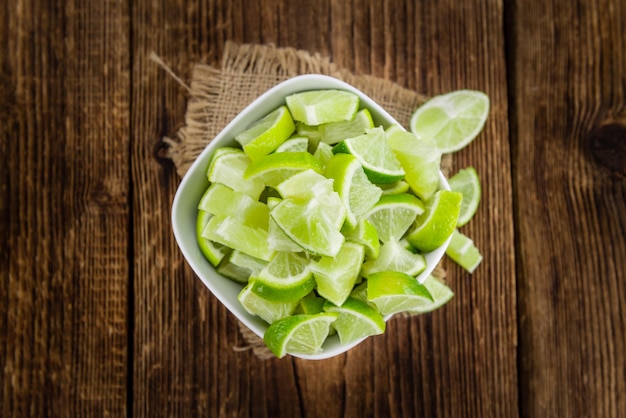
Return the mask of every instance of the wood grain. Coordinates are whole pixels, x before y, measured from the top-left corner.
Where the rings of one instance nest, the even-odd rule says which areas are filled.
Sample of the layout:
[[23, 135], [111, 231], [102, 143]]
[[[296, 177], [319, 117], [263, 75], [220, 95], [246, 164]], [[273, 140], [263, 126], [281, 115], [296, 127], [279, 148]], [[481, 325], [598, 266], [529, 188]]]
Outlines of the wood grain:
[[70, 1], [59, 7], [45, 0], [2, 3], [0, 10], [2, 56], [2, 178], [2, 302], [0, 306], [0, 360], [3, 378], [0, 393], [0, 416], [124, 416], [126, 409], [127, 374], [128, 204], [128, 76], [127, 11], [123, 2], [100, 4]]
[[[296, 8], [291, 3], [239, 1], [229, 7], [193, 2], [168, 4], [167, 11], [145, 3], [133, 11], [135, 51], [133, 77], [133, 135], [141, 139], [133, 144], [134, 223], [135, 233], [135, 332], [133, 394], [135, 415], [191, 415], [199, 411], [214, 416], [517, 416], [515, 335], [516, 326], [511, 187], [510, 176], [497, 175], [510, 170], [508, 162], [506, 83], [501, 7], [496, 1], [484, 7], [446, 8], [443, 13], [434, 5], [415, 6], [403, 2], [303, 3]], [[243, 42], [267, 42], [306, 49], [313, 53], [331, 54], [335, 61], [353, 71], [393, 79], [428, 95], [463, 87], [485, 89], [494, 99], [494, 111], [484, 138], [458, 160], [458, 168], [472, 161], [484, 176], [486, 207], [480, 217], [491, 217], [492, 230], [471, 229], [491, 263], [471, 279], [451, 265], [450, 283], [459, 296], [446, 310], [418, 318], [393, 320], [384, 336], [374, 338], [337, 359], [315, 362], [291, 359], [262, 361], [247, 352], [235, 352], [232, 347], [244, 344], [236, 330], [236, 321], [194, 278], [175, 247], [170, 232], [158, 226], [168, 222], [169, 208], [176, 184], [171, 166], [158, 164], [151, 153], [160, 137], [171, 133], [183, 117], [184, 90], [146, 59], [152, 49], [182, 73], [197, 59], [217, 60], [225, 39]], [[211, 28], [201, 40], [184, 38], [207, 28]], [[455, 27], [464, 24], [453, 34], [437, 28]], [[488, 207], [499, 207], [499, 212], [487, 213]]]
[[626, 372], [626, 239], [626, 183], [594, 160], [587, 143], [590, 132], [603, 123], [625, 115], [626, 65], [624, 50], [626, 43], [626, 6], [620, 1], [579, 2], [578, 7], [565, 7], [555, 2], [518, 2], [511, 12], [513, 49], [510, 64], [512, 83], [512, 131], [517, 238], [520, 327], [520, 404], [523, 417], [544, 416], [617, 417], [626, 414], [625, 382]]
[[[65, 2], [0, 0], [0, 366], [0, 417], [32, 416], [435, 417], [531, 417], [540, 416], [621, 417], [626, 415], [626, 184], [624, 136], [626, 121], [626, 7], [621, 0], [575, 1], [382, 1], [196, 0]], [[292, 358], [263, 360], [254, 356], [239, 332], [237, 321], [194, 276], [176, 246], [169, 221], [172, 200], [179, 180], [171, 163], [163, 158], [161, 138], [175, 132], [185, 118], [186, 90], [148, 58], [154, 51], [184, 80], [189, 80], [191, 65], [199, 61], [218, 65], [226, 40], [294, 47], [329, 56], [348, 71], [384, 77], [428, 96], [464, 87], [487, 91], [493, 103], [485, 130], [473, 144], [453, 156], [453, 171], [473, 164], [482, 179], [483, 197], [476, 219], [463, 229], [480, 247], [485, 261], [471, 277], [449, 261], [447, 281], [457, 295], [444, 309], [418, 317], [392, 319], [385, 333], [334, 359], [312, 362]]]

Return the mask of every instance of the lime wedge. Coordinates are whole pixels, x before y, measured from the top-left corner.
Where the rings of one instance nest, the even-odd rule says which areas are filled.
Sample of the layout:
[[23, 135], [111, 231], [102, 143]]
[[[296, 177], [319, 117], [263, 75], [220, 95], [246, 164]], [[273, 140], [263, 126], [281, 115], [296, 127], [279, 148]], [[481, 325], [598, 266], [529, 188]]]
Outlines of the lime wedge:
[[202, 237], [240, 251], [262, 260], [268, 261], [274, 256], [274, 251], [269, 248], [267, 242], [267, 231], [262, 229], [248, 226], [233, 217], [221, 215], [214, 215], [210, 219], [202, 233]]
[[338, 314], [337, 319], [332, 325], [338, 333], [341, 344], [346, 345], [370, 336], [377, 335], [384, 333], [386, 326], [384, 319], [377, 309], [360, 300], [353, 298], [348, 298], [345, 302], [339, 306], [327, 301], [323, 307], [326, 312], [333, 312]]
[[249, 278], [252, 285], [252, 291], [258, 295], [268, 300], [278, 302], [287, 302], [298, 301], [312, 291], [315, 286], [315, 282], [312, 275], [310, 261], [294, 253], [280, 252], [256, 275]]
[[379, 239], [383, 242], [387, 242], [391, 240], [400, 240], [405, 233], [414, 222], [417, 216], [424, 212], [424, 204], [413, 195], [406, 193], [388, 195], [382, 196], [379, 200], [366, 215], [368, 221], [376, 228]]
[[414, 134], [405, 131], [398, 125], [394, 125], [386, 130], [386, 137], [389, 145], [406, 173], [405, 180], [409, 185], [411, 189], [420, 199], [425, 200], [429, 199], [439, 188], [440, 181], [439, 176], [441, 157], [441, 153], [434, 143], [431, 139], [418, 139]]
[[473, 273], [482, 260], [482, 256], [477, 248], [471, 239], [457, 230], [454, 230], [450, 243], [445, 253], [454, 261], [470, 273]]
[[432, 305], [433, 301], [433, 297], [425, 286], [419, 283], [414, 277], [398, 272], [379, 272], [368, 277], [367, 284], [367, 297], [370, 302], [374, 303], [382, 315], [390, 315], [401, 312], [408, 312]]
[[341, 231], [345, 237], [347, 241], [353, 242], [362, 245], [365, 250], [365, 257], [369, 260], [376, 259], [379, 255], [380, 247], [380, 243], [376, 229], [368, 220], [363, 219], [358, 222], [356, 228], [350, 229], [345, 224]]
[[287, 152], [307, 152], [308, 150], [309, 139], [304, 136], [296, 136], [288, 139], [275, 149], [275, 153]]
[[368, 304], [373, 307], [375, 307], [375, 305], [367, 300], [367, 281], [365, 280], [359, 284], [354, 287], [350, 294], [350, 298], [356, 299]]
[[384, 130], [380, 127], [366, 130], [366, 134], [347, 139], [338, 143], [333, 149], [333, 153], [346, 153], [351, 154], [358, 159], [371, 182], [377, 184], [385, 184], [394, 183], [403, 179], [405, 172], [400, 163], [387, 143]]
[[323, 142], [320, 142], [314, 152], [313, 156], [319, 160], [321, 164], [325, 167], [332, 157], [333, 157], [332, 146]]
[[286, 97], [286, 103], [294, 119], [310, 126], [316, 126], [321, 124], [353, 119], [359, 107], [359, 97], [352, 93], [340, 90], [317, 90], [298, 93]]
[[450, 288], [443, 282], [431, 275], [429, 275], [423, 283], [423, 284], [429, 292], [433, 299], [433, 303], [429, 305], [417, 307], [410, 312], [414, 313], [425, 313], [433, 311], [439, 308], [449, 302], [453, 298], [454, 294]]
[[342, 222], [345, 216], [345, 209], [337, 195], [336, 199], [327, 199], [313, 198], [309, 201], [292, 198], [286, 198], [270, 211], [270, 215], [277, 225], [291, 240], [304, 249], [314, 254], [333, 257], [337, 255], [344, 241], [344, 236], [339, 232], [338, 219]]
[[414, 253], [408, 250], [400, 243], [394, 240], [390, 240], [382, 245], [380, 249], [380, 253], [378, 258], [374, 260], [370, 260], [364, 263], [362, 267], [362, 272], [365, 277], [368, 277], [375, 273], [383, 271], [392, 271], [401, 272], [411, 276], [415, 276], [422, 272], [426, 266], [426, 262], [423, 255]]
[[426, 211], [417, 217], [415, 227], [408, 234], [407, 239], [412, 246], [423, 252], [429, 252], [434, 250], [445, 243], [456, 227], [462, 198], [462, 193], [444, 190], [439, 190], [426, 204]]
[[328, 144], [335, 144], [346, 139], [365, 134], [367, 129], [371, 129], [375, 126], [370, 113], [368, 109], [362, 109], [355, 115], [354, 119], [350, 120], [331, 123], [320, 125], [318, 128], [322, 141]]
[[207, 173], [208, 180], [212, 183], [220, 183], [234, 190], [248, 195], [254, 200], [258, 200], [265, 187], [261, 181], [257, 180], [248, 180], [244, 179], [244, 174], [251, 161], [247, 155], [242, 151], [235, 148], [223, 147], [216, 150], [211, 158]]
[[224, 257], [216, 269], [219, 274], [240, 283], [247, 283], [249, 278], [253, 274], [257, 274], [267, 263], [266, 261], [260, 260], [238, 250], [232, 250], [228, 256]]
[[252, 291], [252, 285], [249, 284], [244, 287], [238, 296], [238, 300], [247, 312], [260, 317], [269, 324], [271, 324], [292, 314], [296, 308], [299, 302], [276, 302], [265, 299]]
[[472, 166], [461, 170], [448, 180], [451, 190], [459, 192], [463, 195], [457, 227], [461, 227], [469, 222], [476, 212], [481, 198], [481, 187], [477, 172]]
[[388, 195], [392, 194], [405, 193], [409, 191], [409, 184], [402, 180], [394, 183], [388, 184], [379, 184], [378, 186], [382, 191], [382, 195]]
[[410, 130], [419, 138], [433, 139], [441, 152], [446, 153], [457, 151], [468, 145], [482, 130], [488, 116], [490, 104], [488, 96], [482, 92], [470, 90], [459, 90], [432, 98], [417, 109], [412, 116], [410, 122]]
[[349, 295], [353, 288], [356, 282], [363, 264], [364, 256], [364, 249], [361, 245], [349, 242], [345, 242], [336, 256], [332, 257], [321, 257], [319, 261], [312, 263], [311, 266], [317, 287], [318, 294], [328, 300], [337, 305], [341, 305]]
[[323, 311], [323, 306], [325, 301], [323, 298], [316, 296], [315, 292], [312, 292], [300, 300], [296, 309], [293, 313], [300, 314], [305, 314], [310, 315], [319, 313]]
[[333, 188], [338, 194], [347, 210], [346, 213], [346, 221], [351, 228], [356, 227], [358, 221], [361, 220], [379, 199], [382, 193], [381, 189], [371, 183], [365, 174], [359, 161], [353, 156], [349, 154], [336, 154], [328, 163], [324, 173], [326, 177], [334, 179]]
[[269, 217], [269, 209], [266, 205], [255, 200], [243, 193], [234, 191], [230, 188], [220, 183], [215, 183], [210, 185], [199, 202], [198, 209], [205, 211], [214, 215], [222, 215], [226, 216], [231, 215], [246, 225], [263, 229], [267, 229]]
[[217, 266], [230, 250], [229, 248], [221, 244], [213, 242], [202, 236], [202, 232], [213, 215], [201, 210], [198, 213], [196, 225], [196, 236], [200, 250], [204, 256], [213, 266]]
[[292, 197], [307, 199], [314, 197], [317, 193], [321, 193], [327, 190], [329, 194], [332, 190], [332, 185], [330, 181], [320, 173], [312, 169], [308, 169], [297, 173], [296, 173], [277, 185], [276, 189], [283, 198]]
[[[272, 218], [269, 219], [268, 234], [268, 247], [276, 251], [289, 252], [302, 252], [304, 249], [291, 240], [280, 228]], [[270, 210], [283, 200], [279, 198], [268, 198], [267, 204]]]
[[301, 122], [296, 121], [296, 132], [298, 136], [303, 136], [309, 138], [309, 145], [319, 143], [321, 139], [321, 135], [319, 131], [317, 126], [310, 126], [305, 124]]
[[320, 162], [308, 152], [284, 152], [280, 153], [272, 153], [252, 162], [247, 168], [244, 174], [244, 178], [250, 180], [260, 180], [265, 186], [275, 187], [282, 182], [296, 173], [310, 169], [319, 173], [323, 172], [323, 168]]
[[241, 144], [245, 153], [248, 155], [251, 160], [256, 160], [270, 153], [290, 137], [295, 130], [295, 124], [287, 107], [281, 106], [253, 124], [245, 131], [236, 136], [235, 140]]
[[322, 350], [322, 346], [328, 335], [331, 325], [337, 318], [338, 314], [325, 312], [317, 314], [309, 315], [302, 314], [289, 316], [273, 323], [269, 326], [263, 337], [267, 346], [278, 358], [282, 358], [287, 354], [299, 354], [312, 355], [319, 354]]

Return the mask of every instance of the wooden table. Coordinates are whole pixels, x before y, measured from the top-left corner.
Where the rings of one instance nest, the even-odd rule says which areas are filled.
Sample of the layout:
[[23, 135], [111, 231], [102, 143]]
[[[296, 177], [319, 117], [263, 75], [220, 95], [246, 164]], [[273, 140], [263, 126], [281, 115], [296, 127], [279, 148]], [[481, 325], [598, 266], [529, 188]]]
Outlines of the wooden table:
[[[0, 361], [0, 416], [78, 416], [464, 417], [626, 417], [626, 3], [622, 0], [573, 1], [544, 0], [402, 1], [229, 1], [177, 0], [164, 1], [2, 0], [0, 4]], [[153, 51], [187, 81], [192, 62], [218, 63], [226, 40], [296, 47], [327, 56], [351, 72], [380, 76], [427, 95], [463, 88], [481, 89], [490, 95], [493, 109], [482, 137], [454, 156], [454, 170], [473, 164], [481, 176], [484, 194], [477, 216], [465, 229], [482, 251], [484, 262], [471, 277], [449, 261], [447, 281], [457, 294], [450, 304], [429, 315], [391, 320], [387, 332], [332, 360], [312, 362], [290, 358], [259, 360], [251, 352], [232, 349], [244, 345], [235, 320], [193, 275], [177, 248], [170, 226], [170, 206], [179, 180], [170, 161], [163, 158], [161, 139], [182, 124], [187, 100], [184, 89], [148, 58]]]

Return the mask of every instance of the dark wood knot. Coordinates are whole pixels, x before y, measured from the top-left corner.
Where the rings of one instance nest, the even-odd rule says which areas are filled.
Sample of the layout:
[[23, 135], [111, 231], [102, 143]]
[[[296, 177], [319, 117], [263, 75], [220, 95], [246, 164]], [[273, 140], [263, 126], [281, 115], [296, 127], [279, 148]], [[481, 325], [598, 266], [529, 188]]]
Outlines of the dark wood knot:
[[622, 176], [626, 176], [626, 120], [624, 121], [614, 121], [603, 124], [591, 132], [588, 138], [588, 143], [590, 151], [597, 162], [610, 170], [614, 173]]

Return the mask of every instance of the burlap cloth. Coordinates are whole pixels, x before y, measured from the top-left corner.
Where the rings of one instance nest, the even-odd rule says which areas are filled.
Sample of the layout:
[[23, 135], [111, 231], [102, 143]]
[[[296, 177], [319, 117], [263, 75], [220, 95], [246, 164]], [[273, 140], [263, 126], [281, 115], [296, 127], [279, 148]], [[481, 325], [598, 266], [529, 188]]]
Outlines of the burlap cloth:
[[[291, 48], [279, 48], [269, 45], [238, 44], [228, 41], [225, 46], [220, 68], [200, 63], [193, 65], [184, 127], [178, 130], [174, 136], [162, 139], [167, 146], [166, 156], [172, 160], [179, 176], [183, 177], [192, 163], [209, 143], [235, 116], [260, 95], [282, 81], [301, 74], [322, 74], [331, 76], [351, 84], [370, 97], [385, 109], [401, 124], [406, 127], [414, 110], [426, 100], [424, 96], [390, 81], [367, 75], [356, 75], [337, 66], [327, 57]], [[259, 358], [268, 358], [273, 356], [265, 346], [264, 342], [239, 322], [240, 332], [246, 342], [245, 346], [233, 348], [238, 351], [252, 350]], [[447, 154], [442, 161], [442, 170], [448, 171], [451, 164], [451, 157]], [[443, 268], [439, 265], [433, 274], [441, 279], [446, 275]]]

